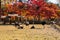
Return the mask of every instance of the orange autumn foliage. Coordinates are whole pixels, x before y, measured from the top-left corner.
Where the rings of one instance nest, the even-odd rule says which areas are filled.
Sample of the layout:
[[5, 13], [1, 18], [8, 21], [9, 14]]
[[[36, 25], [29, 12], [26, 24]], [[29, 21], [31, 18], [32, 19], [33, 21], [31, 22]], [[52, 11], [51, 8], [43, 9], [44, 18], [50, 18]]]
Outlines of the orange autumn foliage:
[[[8, 12], [14, 12], [19, 15], [24, 16], [30, 19], [32, 19], [34, 17], [38, 18], [36, 19], [42, 18], [40, 19], [47, 18], [48, 19], [53, 17], [56, 18], [58, 16], [57, 11], [59, 8], [57, 5], [50, 3], [52, 4], [47, 3], [43, 1], [42, 0], [40, 4], [40, 2], [35, 2], [37, 3], [31, 6], [30, 4], [26, 4], [21, 2], [16, 3], [12, 5], [10, 4], [5, 5], [5, 7], [7, 7], [6, 11], [7, 10], [6, 12], [10, 13]], [[43, 4], [43, 5], [42, 6], [42, 4]], [[37, 5], [37, 6], [36, 7], [36, 5]], [[30, 16], [31, 16], [31, 17], [30, 18]], [[33, 16], [33, 17], [32, 18], [32, 16]], [[40, 16], [40, 17], [39, 18], [39, 16]]]

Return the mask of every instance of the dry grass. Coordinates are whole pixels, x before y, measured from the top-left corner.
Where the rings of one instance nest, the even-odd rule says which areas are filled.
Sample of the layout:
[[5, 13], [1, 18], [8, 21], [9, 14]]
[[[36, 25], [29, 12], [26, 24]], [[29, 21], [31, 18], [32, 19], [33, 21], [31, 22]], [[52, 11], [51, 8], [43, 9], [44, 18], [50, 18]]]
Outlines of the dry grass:
[[24, 27], [24, 29], [18, 29], [16, 28], [12, 25], [0, 25], [0, 40], [60, 40], [60, 32], [57, 30], [51, 27], [49, 26], [51, 25], [45, 25], [45, 29], [43, 25], [36, 25], [34, 26], [38, 29], [30, 29], [30, 28], [32, 25], [27, 26], [23, 25]]

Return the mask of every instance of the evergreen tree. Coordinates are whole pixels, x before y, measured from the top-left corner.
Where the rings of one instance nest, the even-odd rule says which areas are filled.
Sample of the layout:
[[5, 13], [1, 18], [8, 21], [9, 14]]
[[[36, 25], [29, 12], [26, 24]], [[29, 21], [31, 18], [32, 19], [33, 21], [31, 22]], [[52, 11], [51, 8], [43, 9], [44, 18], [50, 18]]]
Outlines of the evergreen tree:
[[22, 0], [19, 0], [19, 2], [22, 2]]

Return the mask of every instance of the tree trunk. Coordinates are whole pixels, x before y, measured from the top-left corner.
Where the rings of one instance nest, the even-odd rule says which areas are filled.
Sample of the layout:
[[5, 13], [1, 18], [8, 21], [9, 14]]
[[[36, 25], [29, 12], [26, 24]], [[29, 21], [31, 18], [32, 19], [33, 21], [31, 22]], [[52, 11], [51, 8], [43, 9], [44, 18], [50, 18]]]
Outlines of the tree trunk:
[[1, 13], [1, 0], [0, 1], [0, 15]]
[[0, 1], [0, 11], [1, 9], [1, 0]]

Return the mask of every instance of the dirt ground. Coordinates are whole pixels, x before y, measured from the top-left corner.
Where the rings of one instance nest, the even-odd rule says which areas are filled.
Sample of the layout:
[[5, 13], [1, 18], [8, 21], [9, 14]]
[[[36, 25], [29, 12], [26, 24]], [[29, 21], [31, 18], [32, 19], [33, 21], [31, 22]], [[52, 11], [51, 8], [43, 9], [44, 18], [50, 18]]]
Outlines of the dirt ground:
[[[18, 29], [13, 25], [0, 25], [0, 40], [60, 40], [60, 32], [56, 29], [53, 28], [49, 25], [43, 25], [45, 26], [37, 24], [35, 25], [34, 25], [36, 29], [31, 29], [29, 28], [33, 25], [25, 26], [27, 25], [23, 25], [24, 29]], [[57, 26], [57, 25], [56, 24], [56, 26]], [[44, 29], [44, 27], [45, 27], [45, 28]]]

